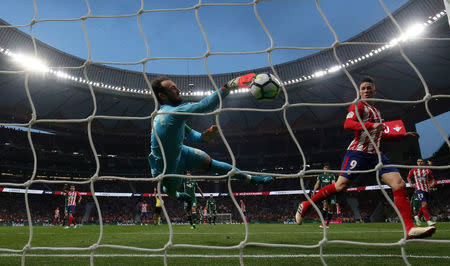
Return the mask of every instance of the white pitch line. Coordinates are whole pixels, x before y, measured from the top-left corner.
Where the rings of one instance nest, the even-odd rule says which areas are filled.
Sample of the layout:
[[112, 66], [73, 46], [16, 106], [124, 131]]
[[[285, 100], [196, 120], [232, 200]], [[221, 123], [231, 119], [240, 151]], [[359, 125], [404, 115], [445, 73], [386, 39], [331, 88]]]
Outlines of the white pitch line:
[[[269, 255], [243, 255], [244, 258], [318, 258], [321, 256], [318, 254], [273, 254]], [[215, 254], [207, 255], [185, 254], [168, 254], [167, 257], [176, 258], [239, 258], [239, 255], [227, 255]], [[402, 258], [402, 255], [394, 254], [324, 254], [323, 257], [391, 257], [395, 257]], [[164, 257], [164, 254], [94, 254], [93, 257]], [[27, 257], [91, 257], [87, 254], [28, 254], [28, 253], [24, 255]], [[407, 255], [406, 257], [410, 258], [429, 259], [450, 259], [450, 256], [431, 256], [423, 255], [425, 256], [415, 255]], [[0, 253], [0, 257], [21, 257], [23, 254]]]
[[[375, 234], [384, 233], [400, 233], [404, 231], [400, 230], [364, 231], [333, 231], [333, 229], [327, 229], [327, 235], [334, 234], [344, 234], [367, 233], [377, 233]], [[286, 234], [290, 235], [295, 234], [323, 234], [323, 229], [317, 229], [317, 231], [292, 232], [267, 232], [255, 233], [249, 232], [249, 235], [265, 235], [269, 234], [278, 235]], [[239, 233], [235, 232], [231, 232], [227, 233], [227, 232], [220, 233], [210, 232], [180, 233], [174, 232], [173, 235], [245, 235], [245, 232]], [[104, 234], [127, 235], [135, 235], [133, 234], [140, 235], [169, 235], [168, 233], [156, 232], [104, 232]], [[38, 232], [35, 234], [42, 235], [52, 235], [59, 234], [59, 232]], [[92, 232], [77, 232], [77, 234], [86, 235], [92, 235]], [[28, 235], [30, 232], [14, 232], [14, 234], [19, 234]], [[9, 234], [12, 232], [0, 232], [0, 234]], [[450, 231], [450, 230], [439, 230], [439, 232], [446, 231]]]

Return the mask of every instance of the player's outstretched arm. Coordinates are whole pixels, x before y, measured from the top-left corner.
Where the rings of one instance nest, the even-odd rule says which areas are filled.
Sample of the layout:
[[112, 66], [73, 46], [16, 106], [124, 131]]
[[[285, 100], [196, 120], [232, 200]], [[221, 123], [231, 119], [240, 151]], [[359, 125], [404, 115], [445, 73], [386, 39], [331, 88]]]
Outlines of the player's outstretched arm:
[[312, 196], [314, 196], [316, 191], [317, 191], [318, 188], [320, 184], [320, 180], [318, 178], [315, 184], [312, 192]]
[[415, 188], [414, 187], [411, 181], [411, 177], [413, 174], [413, 169], [411, 169], [407, 177], [407, 180], [411, 188]]
[[204, 199], [204, 195], [200, 187], [197, 185], [197, 188], [201, 195], [202, 199]]
[[392, 141], [401, 140], [407, 138], [418, 138], [419, 136], [420, 135], [416, 132], [406, 132], [403, 134], [382, 134], [382, 139], [388, 141]]
[[180, 105], [177, 109], [178, 112], [197, 113], [203, 113], [211, 111], [219, 104], [219, 93], [222, 98], [226, 97], [230, 92], [239, 88], [249, 88], [251, 83], [256, 75], [253, 73], [239, 77], [235, 78], [226, 83], [217, 93], [217, 91], [206, 97], [201, 100], [200, 102], [192, 104], [188, 104]]

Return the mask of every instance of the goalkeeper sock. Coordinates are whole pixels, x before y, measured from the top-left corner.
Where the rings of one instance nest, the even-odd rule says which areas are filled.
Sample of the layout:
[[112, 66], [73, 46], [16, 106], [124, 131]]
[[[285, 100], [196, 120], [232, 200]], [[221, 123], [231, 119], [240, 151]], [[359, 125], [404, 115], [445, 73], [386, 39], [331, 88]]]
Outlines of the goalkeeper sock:
[[192, 216], [190, 215], [189, 214], [188, 219], [191, 226], [193, 225], [193, 223]]
[[[231, 165], [227, 163], [211, 159], [211, 161], [209, 171], [219, 173], [220, 175], [224, 175], [229, 172], [232, 168], [232, 165]], [[251, 176], [247, 174], [241, 173], [240, 173], [239, 169], [236, 168], [237, 173], [232, 176], [232, 178], [234, 178], [242, 180], [251, 180]]]
[[158, 226], [160, 224], [161, 218], [159, 215], [158, 220]]
[[406, 231], [408, 232], [414, 225], [412, 219], [410, 202], [409, 202], [406, 189], [405, 188], [401, 188], [394, 191], [393, 190], [394, 202], [400, 213], [405, 223]]
[[214, 216], [213, 219], [213, 223], [215, 226], [216, 222], [216, 216]]
[[[336, 192], [335, 184], [331, 184], [324, 187], [310, 199], [315, 203], [322, 200], [331, 195], [335, 194]], [[311, 205], [309, 201], [305, 201], [303, 204], [304, 211], [303, 209], [302, 213], [303, 212], [302, 216], [308, 210]]]
[[422, 207], [421, 209], [424, 217], [426, 221], [429, 221], [430, 219], [428, 209], [427, 207]]

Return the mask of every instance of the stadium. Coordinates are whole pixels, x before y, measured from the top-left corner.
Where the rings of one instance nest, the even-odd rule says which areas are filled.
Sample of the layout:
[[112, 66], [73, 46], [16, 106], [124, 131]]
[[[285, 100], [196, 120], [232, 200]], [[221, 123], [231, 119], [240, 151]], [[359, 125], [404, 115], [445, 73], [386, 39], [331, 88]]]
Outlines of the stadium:
[[[163, 180], [172, 176], [152, 174], [148, 159], [151, 149], [152, 124], [158, 107], [150, 82], [162, 74], [145, 70], [146, 61], [141, 63], [143, 71], [126, 70], [116, 65], [78, 57], [55, 48], [23, 31], [21, 27], [0, 19], [0, 147], [0, 265], [49, 265], [62, 263], [72, 265], [128, 265], [132, 264], [181, 265], [217, 264], [222, 265], [274, 265], [322, 264], [326, 265], [423, 264], [437, 265], [450, 264], [450, 201], [448, 195], [450, 180], [449, 124], [450, 52], [449, 25], [446, 8], [442, 0], [411, 0], [371, 27], [345, 41], [337, 41], [318, 52], [279, 64], [271, 64], [270, 52], [295, 49], [273, 46], [261, 53], [270, 55], [267, 67], [202, 75], [163, 73], [178, 85], [185, 102], [197, 103], [234, 78], [251, 73], [274, 73], [282, 83], [280, 95], [269, 103], [256, 100], [245, 87], [235, 90], [212, 112], [191, 116], [188, 121], [190, 127], [201, 132], [217, 124], [221, 134], [208, 143], [185, 143], [208, 153], [215, 160], [229, 163], [251, 175], [270, 175], [276, 179], [269, 184], [252, 184], [230, 178], [234, 173], [190, 172], [203, 193], [196, 193], [198, 205], [204, 208], [210, 195], [217, 201], [217, 225], [211, 225], [209, 219], [199, 219], [196, 230], [191, 230], [182, 200], [168, 199], [162, 188]], [[302, 226], [296, 224], [295, 215], [300, 202], [309, 199], [324, 164], [329, 164], [332, 173], [339, 177], [343, 157], [354, 134], [343, 127], [348, 108], [358, 99], [358, 83], [366, 76], [374, 77], [377, 90], [376, 107], [382, 111], [384, 121], [402, 121], [407, 131], [417, 131], [422, 138], [382, 143], [381, 148], [406, 181], [409, 198], [416, 194], [406, 178], [418, 158], [426, 159], [436, 181], [428, 199], [430, 220], [436, 223], [436, 233], [427, 239], [406, 239], [404, 222], [393, 202], [394, 195], [388, 186], [379, 184], [379, 172], [387, 165], [361, 172], [345, 193], [337, 193], [338, 210], [334, 210], [330, 228], [318, 228], [323, 222], [322, 203], [306, 214]], [[75, 185], [82, 198], [73, 217], [78, 227], [66, 229], [60, 225], [63, 219], [65, 184]], [[162, 199], [161, 225], [154, 225], [155, 196]], [[142, 202], [149, 204], [149, 219], [142, 219]], [[189, 8], [196, 11], [208, 6], [201, 3]], [[252, 9], [265, 1], [245, 3]], [[57, 206], [61, 210], [60, 221], [54, 219]], [[46, 22], [33, 19], [27, 27]], [[98, 18], [88, 16], [77, 20], [84, 22]], [[427, 129], [438, 133], [426, 139]], [[215, 55], [212, 51], [199, 59], [204, 60]], [[147, 12], [139, 11], [133, 17], [146, 16]], [[246, 203], [245, 216], [240, 204], [240, 200]], [[28, 55], [34, 55], [45, 60], [45, 64]], [[436, 147], [429, 154], [423, 152], [432, 146]]]

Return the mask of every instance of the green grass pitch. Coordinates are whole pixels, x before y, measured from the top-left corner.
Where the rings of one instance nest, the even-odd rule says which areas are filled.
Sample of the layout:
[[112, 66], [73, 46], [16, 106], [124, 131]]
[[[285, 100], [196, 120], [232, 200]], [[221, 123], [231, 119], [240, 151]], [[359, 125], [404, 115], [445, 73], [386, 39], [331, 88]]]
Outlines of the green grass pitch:
[[[324, 246], [325, 262], [329, 265], [404, 265], [399, 246], [387, 247], [361, 246], [346, 244], [328, 244]], [[302, 225], [264, 224], [250, 224], [248, 241], [281, 244], [315, 245], [323, 238], [323, 230], [311, 223]], [[192, 231], [188, 225], [173, 225], [173, 244], [191, 244], [211, 246], [229, 246], [238, 245], [245, 238], [245, 229], [243, 225], [201, 225]], [[167, 225], [155, 226], [121, 226], [109, 225], [104, 227], [101, 244], [123, 245], [144, 248], [162, 248], [169, 238], [169, 230]], [[318, 248], [291, 248], [246, 246], [244, 250], [244, 264], [249, 265], [321, 265]], [[61, 227], [47, 227], [37, 226], [33, 227], [32, 247], [87, 247], [96, 242], [99, 236], [99, 226], [88, 225], [72, 229], [65, 229]], [[338, 240], [391, 243], [399, 241], [402, 235], [401, 224], [366, 223], [368, 224], [342, 224], [332, 225], [327, 234], [328, 240]], [[239, 265], [239, 250], [222, 250], [187, 248], [173, 248], [168, 251], [168, 265]], [[163, 252], [151, 252], [106, 248], [97, 248], [94, 259], [95, 265], [163, 265]], [[408, 242], [406, 248], [409, 262], [413, 265], [450, 265], [450, 243]], [[29, 251], [25, 261], [26, 265], [89, 265], [89, 251], [45, 251]], [[22, 249], [29, 239], [29, 227], [20, 227], [0, 226], [0, 248]], [[430, 239], [441, 240], [450, 240], [450, 223], [437, 223], [437, 233]], [[0, 251], [0, 265], [20, 265], [21, 257], [5, 251]], [[109, 254], [114, 254], [114, 257], [105, 257]], [[216, 257], [205, 257], [212, 254]], [[228, 259], [223, 255], [231, 255]], [[49, 256], [55, 254], [59, 257]], [[70, 256], [75, 254], [80, 256]]]

